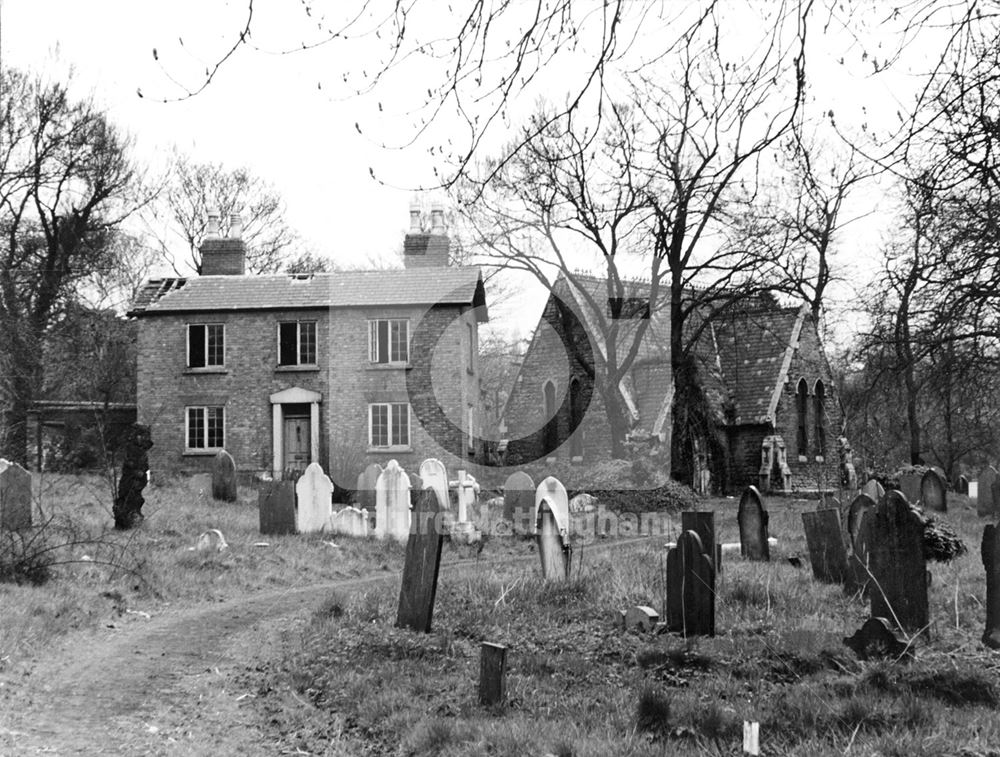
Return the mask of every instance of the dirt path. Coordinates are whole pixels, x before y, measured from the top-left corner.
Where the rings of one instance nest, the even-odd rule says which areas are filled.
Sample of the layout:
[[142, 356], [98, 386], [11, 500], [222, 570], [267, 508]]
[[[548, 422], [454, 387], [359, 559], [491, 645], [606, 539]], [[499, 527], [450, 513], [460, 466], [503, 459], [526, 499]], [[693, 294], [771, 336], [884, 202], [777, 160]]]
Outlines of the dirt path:
[[[346, 593], [401, 580], [398, 572], [383, 573], [256, 595], [223, 603], [170, 612], [145, 620], [132, 616], [118, 628], [71, 638], [19, 682], [4, 681], [0, 715], [0, 755], [135, 755], [268, 754], [252, 716], [239, 703], [252, 692], [235, 690], [236, 673], [258, 656], [265, 657], [279, 637], [303, 622], [332, 591]], [[474, 560], [442, 565], [442, 577], [475, 566]], [[647, 542], [645, 538], [592, 547], [591, 553]], [[535, 555], [515, 559], [518, 563], [538, 559]], [[478, 568], [488, 568], [493, 562], [484, 560]]]

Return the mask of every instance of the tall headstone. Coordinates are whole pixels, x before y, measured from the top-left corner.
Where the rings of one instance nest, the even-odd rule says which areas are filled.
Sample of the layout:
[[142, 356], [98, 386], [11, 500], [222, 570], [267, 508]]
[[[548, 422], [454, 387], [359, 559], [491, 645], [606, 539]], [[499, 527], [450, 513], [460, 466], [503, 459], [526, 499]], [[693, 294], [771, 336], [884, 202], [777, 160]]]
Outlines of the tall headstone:
[[0, 530], [13, 531], [30, 528], [32, 523], [32, 494], [31, 474], [18, 464], [0, 458]]
[[902, 472], [899, 477], [899, 489], [906, 498], [908, 502], [915, 505], [921, 501], [921, 489], [922, 473], [913, 469], [907, 469]]
[[390, 460], [378, 479], [376, 485], [376, 517], [375, 536], [381, 539], [392, 538], [402, 542], [409, 538], [410, 524], [410, 480], [396, 460]]
[[308, 465], [295, 484], [296, 494], [296, 528], [299, 533], [321, 532], [329, 524], [332, 514], [332, 497], [335, 486], [318, 463], [313, 462]]
[[397, 616], [396, 627], [405, 628], [424, 633], [430, 633], [435, 600], [443, 539], [443, 534], [439, 533], [435, 523], [438, 513], [442, 511], [438, 497], [434, 489], [422, 489], [417, 495], [412, 515], [414, 528], [408, 536]]
[[715, 573], [712, 559], [704, 550], [701, 540], [694, 531], [685, 530], [678, 539], [675, 547], [669, 550], [667, 557], [667, 626], [669, 631], [681, 633], [685, 636], [704, 635], [715, 636]]
[[716, 549], [714, 511], [681, 511], [681, 531], [693, 531], [698, 535], [704, 552], [712, 558], [714, 568], [717, 574], [720, 568], [719, 561], [722, 551]]
[[220, 450], [214, 458], [212, 473], [212, 495], [214, 499], [234, 503], [237, 499], [237, 478], [235, 462], [232, 456], [225, 450]]
[[749, 486], [744, 492], [740, 499], [737, 516], [740, 534], [741, 552], [742, 556], [750, 560], [769, 561], [768, 524], [768, 514], [764, 507], [764, 503], [759, 491], [753, 486]]
[[144, 518], [141, 509], [145, 502], [142, 492], [148, 482], [148, 452], [153, 446], [151, 431], [148, 425], [135, 423], [130, 427], [124, 439], [124, 452], [120, 477], [113, 507], [113, 513], [116, 529], [127, 530], [139, 525]]
[[260, 533], [266, 535], [277, 535], [294, 534], [296, 529], [295, 484], [290, 481], [264, 481], [261, 486], [258, 493], [259, 523]]
[[516, 471], [507, 478], [504, 487], [504, 505], [503, 518], [513, 524], [513, 532], [517, 535], [529, 533], [533, 530], [532, 518], [536, 488], [531, 476], [522, 471]]
[[554, 518], [559, 533], [568, 540], [569, 518], [568, 496], [565, 487], [556, 477], [548, 476], [536, 487], [533, 520], [536, 527], [539, 521], [537, 513], [542, 501], [547, 501]]
[[851, 544], [856, 541], [860, 528], [863, 516], [868, 509], [875, 507], [876, 501], [866, 494], [862, 493], [853, 499], [847, 510], [847, 518], [846, 527], [847, 535]]
[[993, 524], [987, 524], [984, 529], [981, 548], [982, 558], [986, 573], [986, 622], [982, 642], [987, 646], [993, 649], [1000, 649], [1000, 528]]
[[839, 509], [829, 508], [811, 512], [802, 512], [802, 519], [814, 577], [820, 582], [849, 585], [853, 583], [853, 574], [849, 569], [847, 552], [844, 542]]
[[989, 464], [980, 474], [978, 479], [977, 500], [977, 515], [988, 517], [994, 515], [996, 510], [996, 504], [994, 500], [994, 485], [998, 479], [998, 474], [997, 469], [993, 466]]
[[871, 479], [861, 488], [861, 493], [865, 494], [876, 503], [880, 501], [884, 497], [885, 491], [881, 484], [875, 479]]
[[945, 480], [935, 469], [928, 469], [923, 475], [920, 482], [920, 502], [926, 510], [947, 511], [947, 498]]
[[858, 549], [867, 556], [868, 566], [872, 579], [868, 586], [872, 617], [885, 617], [905, 631], [920, 631], [928, 625], [927, 569], [923, 551], [923, 523], [901, 492], [893, 490], [887, 493], [884, 499], [864, 516], [858, 539]]
[[564, 487], [555, 477], [547, 477], [539, 485], [536, 491], [534, 525], [544, 579], [550, 580], [562, 580], [568, 577], [570, 556], [569, 541], [569, 523], [568, 496]]
[[431, 488], [437, 495], [442, 510], [450, 510], [450, 504], [447, 469], [445, 465], [438, 459], [430, 458], [423, 461], [419, 468], [419, 475], [422, 482], [422, 488]]
[[382, 472], [382, 467], [376, 463], [370, 463], [358, 477], [357, 482], [356, 501], [359, 509], [366, 509], [370, 512], [375, 511], [375, 494], [377, 481]]

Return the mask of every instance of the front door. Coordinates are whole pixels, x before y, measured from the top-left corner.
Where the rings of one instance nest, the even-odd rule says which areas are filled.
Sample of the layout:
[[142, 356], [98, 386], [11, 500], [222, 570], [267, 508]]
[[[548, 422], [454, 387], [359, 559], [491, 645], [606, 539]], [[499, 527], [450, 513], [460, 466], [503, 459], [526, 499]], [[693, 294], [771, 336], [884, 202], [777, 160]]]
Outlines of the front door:
[[287, 416], [284, 419], [284, 433], [283, 444], [284, 456], [284, 469], [286, 473], [292, 471], [300, 473], [310, 464], [310, 447], [311, 433], [309, 417]]

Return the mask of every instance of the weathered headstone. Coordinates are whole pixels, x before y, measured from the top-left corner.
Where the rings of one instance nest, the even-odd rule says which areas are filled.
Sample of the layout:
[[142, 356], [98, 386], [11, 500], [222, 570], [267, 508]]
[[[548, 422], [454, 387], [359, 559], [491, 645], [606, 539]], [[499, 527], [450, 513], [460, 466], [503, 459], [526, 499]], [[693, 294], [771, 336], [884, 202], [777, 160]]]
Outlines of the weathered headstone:
[[876, 503], [880, 501], [884, 497], [885, 491], [881, 484], [875, 479], [871, 479], [861, 488], [861, 493], [866, 495]]
[[226, 550], [228, 546], [221, 531], [217, 529], [208, 529], [199, 536], [196, 545], [196, 550], [201, 552], [212, 551], [220, 552]]
[[422, 488], [432, 488], [438, 496], [439, 504], [443, 510], [450, 510], [450, 504], [447, 469], [445, 465], [438, 459], [430, 458], [423, 461], [419, 468], [419, 473], [422, 483]]
[[234, 503], [237, 499], [237, 478], [235, 462], [232, 456], [225, 450], [220, 450], [215, 457], [213, 462], [212, 495], [214, 499]]
[[873, 508], [877, 503], [868, 494], [861, 493], [853, 499], [847, 510], [847, 516], [846, 529], [850, 544], [853, 545], [857, 538], [861, 525], [862, 519], [865, 513], [869, 508]]
[[829, 508], [811, 512], [802, 512], [802, 519], [814, 577], [820, 582], [853, 585], [853, 572], [849, 569], [847, 552], [844, 542], [839, 509]]
[[742, 556], [748, 559], [768, 561], [770, 557], [768, 539], [768, 514], [764, 507], [764, 503], [759, 491], [753, 486], [749, 486], [744, 492], [740, 499], [737, 516], [740, 534], [741, 550]]
[[504, 519], [513, 523], [513, 532], [518, 535], [533, 532], [532, 520], [536, 488], [532, 478], [526, 473], [522, 471], [517, 471], [509, 475], [504, 485], [504, 506], [503, 515]]
[[331, 516], [329, 529], [331, 533], [349, 536], [363, 537], [368, 535], [369, 531], [368, 524], [368, 511], [352, 507], [345, 507]]
[[136, 423], [130, 427], [124, 439], [124, 450], [121, 474], [113, 506], [113, 513], [116, 529], [127, 530], [139, 525], [143, 519], [141, 509], [145, 501], [142, 492], [148, 482], [148, 452], [153, 446], [150, 428], [146, 425]]
[[357, 482], [356, 501], [359, 509], [366, 509], [370, 512], [374, 512], [376, 495], [375, 494], [377, 481], [382, 472], [382, 467], [376, 463], [370, 463], [358, 477]]
[[410, 480], [396, 460], [390, 460], [378, 479], [376, 485], [376, 517], [375, 536], [381, 539], [392, 538], [402, 541], [408, 540], [410, 529]]
[[705, 553], [700, 539], [694, 531], [685, 530], [678, 539], [677, 546], [667, 552], [667, 591], [666, 602], [668, 631], [681, 633], [685, 636], [702, 635], [715, 636], [715, 574], [712, 557]]
[[920, 482], [920, 502], [924, 508], [937, 511], [947, 511], [947, 498], [945, 480], [935, 469], [928, 469], [923, 475]]
[[[31, 474], [18, 464], [0, 458], [0, 530], [13, 531], [30, 528], [32, 523], [32, 491]], [[139, 502], [141, 508], [142, 499], [140, 495]]]
[[986, 622], [982, 642], [987, 646], [993, 649], [1000, 649], [1000, 528], [993, 524], [987, 524], [984, 529], [981, 548], [982, 558], [986, 573]]
[[295, 510], [295, 483], [288, 481], [271, 481], [262, 483], [258, 496], [260, 534], [268, 535], [295, 534], [296, 515]]
[[915, 505], [921, 501], [921, 489], [922, 473], [913, 469], [907, 469], [902, 472], [899, 477], [899, 489], [906, 498], [908, 502]]
[[994, 486], [998, 479], [998, 474], [997, 469], [993, 466], [989, 464], [980, 474], [978, 478], [977, 501], [977, 514], [980, 516], [991, 516], [995, 514], [996, 505], [993, 494]]
[[488, 706], [502, 704], [506, 697], [506, 646], [487, 642], [482, 642], [481, 647], [481, 658], [479, 692], [479, 701], [481, 705]]
[[332, 513], [332, 499], [334, 485], [318, 463], [313, 462], [308, 465], [295, 484], [296, 492], [296, 528], [299, 533], [321, 532], [329, 523]]
[[969, 495], [969, 481], [967, 477], [963, 475], [959, 475], [956, 479], [955, 484], [955, 489], [957, 493], [964, 495]]
[[[443, 535], [434, 527], [438, 513], [442, 511], [437, 494], [431, 489], [423, 489], [417, 495], [413, 513], [413, 528], [408, 537], [397, 616], [395, 626], [425, 633], [430, 633], [443, 541]], [[393, 466], [391, 461], [386, 471]]]
[[868, 512], [862, 520], [856, 550], [866, 555], [871, 579], [868, 587], [871, 604], [871, 616], [888, 618], [896, 625], [906, 631], [922, 631], [928, 624], [927, 570], [923, 550], [923, 523], [901, 492], [893, 490], [887, 493], [884, 499]]
[[843, 643], [854, 651], [860, 660], [889, 659], [898, 659], [912, 656], [912, 651], [907, 643], [897, 637], [893, 630], [893, 624], [883, 617], [870, 617], [853, 636], [844, 638]]
[[625, 612], [624, 619], [625, 630], [637, 630], [643, 632], [649, 632], [655, 630], [659, 617], [658, 613], [651, 607], [638, 605], [630, 608]]
[[721, 558], [721, 545], [716, 545], [715, 534], [714, 511], [681, 511], [681, 531], [693, 531], [698, 535], [705, 553], [712, 557], [716, 573], [720, 570]]

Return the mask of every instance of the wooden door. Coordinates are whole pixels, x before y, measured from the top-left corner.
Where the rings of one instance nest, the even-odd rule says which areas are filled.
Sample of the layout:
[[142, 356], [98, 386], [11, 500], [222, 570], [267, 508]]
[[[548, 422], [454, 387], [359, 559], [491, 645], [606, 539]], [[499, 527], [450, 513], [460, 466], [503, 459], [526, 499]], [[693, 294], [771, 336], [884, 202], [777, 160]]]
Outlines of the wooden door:
[[311, 436], [310, 421], [309, 417], [285, 417], [284, 422], [284, 437], [283, 441], [284, 459], [284, 471], [289, 472], [293, 471], [301, 473], [308, 465], [310, 461], [310, 442]]

